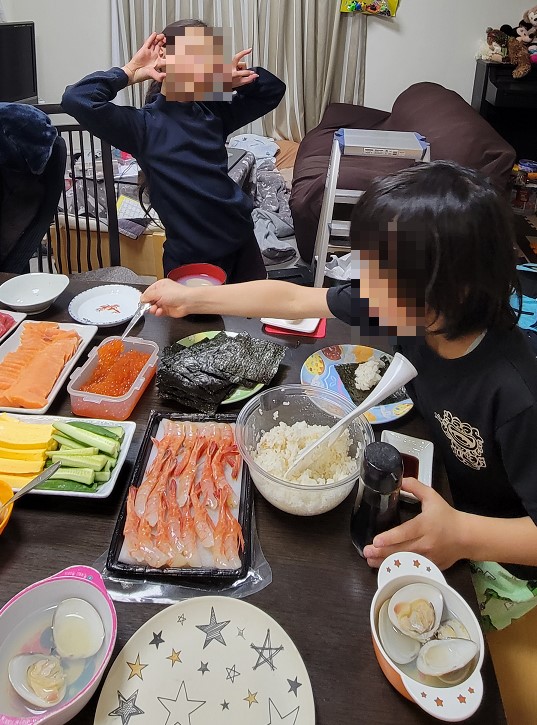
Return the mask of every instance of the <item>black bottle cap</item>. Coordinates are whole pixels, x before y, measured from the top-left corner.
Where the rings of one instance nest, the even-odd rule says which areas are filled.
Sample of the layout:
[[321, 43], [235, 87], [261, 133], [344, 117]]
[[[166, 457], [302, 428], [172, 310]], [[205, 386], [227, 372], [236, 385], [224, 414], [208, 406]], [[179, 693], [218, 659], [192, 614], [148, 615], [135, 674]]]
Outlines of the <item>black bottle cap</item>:
[[369, 487], [382, 494], [389, 494], [396, 490], [400, 487], [403, 473], [403, 461], [400, 453], [395, 447], [390, 444], [382, 442], [373, 442], [366, 446], [364, 453], [363, 466], [363, 479], [365, 484]]

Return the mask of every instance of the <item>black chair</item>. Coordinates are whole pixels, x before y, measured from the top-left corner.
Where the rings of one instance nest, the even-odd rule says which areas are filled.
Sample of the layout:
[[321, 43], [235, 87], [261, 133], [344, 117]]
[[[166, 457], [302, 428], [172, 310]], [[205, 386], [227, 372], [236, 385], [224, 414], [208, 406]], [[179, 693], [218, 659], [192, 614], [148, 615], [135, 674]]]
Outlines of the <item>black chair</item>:
[[[28, 173], [28, 183], [35, 183], [40, 190], [41, 198], [36, 211], [34, 206], [28, 210], [29, 217], [20, 237], [12, 242], [6, 250], [0, 251], [0, 272], [20, 274], [29, 270], [29, 261], [41, 248], [41, 242], [46, 235], [57, 210], [59, 199], [63, 189], [67, 154], [65, 141], [59, 135], [53, 145], [51, 155], [43, 173], [37, 177], [33, 177]], [[21, 214], [24, 214], [24, 200], [21, 200]], [[10, 199], [10, 203], [16, 203], [16, 196]]]
[[[51, 117], [56, 128], [67, 148], [67, 170], [68, 184], [62, 183], [62, 194], [53, 216], [53, 223], [47, 233], [48, 241], [44, 254], [38, 260], [39, 270], [43, 264], [43, 256], [48, 257], [50, 270], [50, 260], [53, 259], [56, 270], [66, 274], [80, 273], [117, 267], [121, 264], [118, 222], [116, 205], [117, 193], [113, 170], [112, 149], [108, 143], [96, 138], [75, 121], [65, 120], [65, 113], [60, 105], [44, 104], [35, 106]], [[94, 200], [104, 198], [106, 208], [105, 221], [97, 214], [90, 213], [88, 201], [91, 196]], [[68, 212], [68, 188], [70, 184], [73, 208]], [[96, 172], [96, 165], [102, 166], [102, 176]]]

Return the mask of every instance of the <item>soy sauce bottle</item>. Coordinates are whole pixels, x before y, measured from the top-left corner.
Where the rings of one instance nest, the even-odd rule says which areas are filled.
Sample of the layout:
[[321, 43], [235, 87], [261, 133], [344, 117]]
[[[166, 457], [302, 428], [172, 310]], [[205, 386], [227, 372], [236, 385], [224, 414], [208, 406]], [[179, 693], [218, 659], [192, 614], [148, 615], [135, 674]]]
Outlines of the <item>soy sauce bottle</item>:
[[359, 488], [351, 521], [351, 535], [353, 543], [362, 557], [366, 545], [371, 544], [376, 535], [398, 525], [400, 521], [398, 506], [403, 473], [403, 464], [401, 455], [395, 447], [383, 442], [374, 442], [365, 447], [361, 473], [359, 480]]

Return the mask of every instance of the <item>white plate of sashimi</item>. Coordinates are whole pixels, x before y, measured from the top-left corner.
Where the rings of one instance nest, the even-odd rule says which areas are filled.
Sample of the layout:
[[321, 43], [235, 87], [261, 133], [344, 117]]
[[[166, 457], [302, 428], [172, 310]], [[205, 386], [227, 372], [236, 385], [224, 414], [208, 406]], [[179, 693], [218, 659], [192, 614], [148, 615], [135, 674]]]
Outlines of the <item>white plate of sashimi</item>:
[[252, 507], [252, 483], [235, 442], [233, 416], [218, 416], [210, 420], [200, 416], [164, 415], [153, 411], [116, 526], [108, 555], [107, 568], [114, 572], [137, 576], [181, 576], [193, 580], [238, 579], [250, 564], [250, 534]]

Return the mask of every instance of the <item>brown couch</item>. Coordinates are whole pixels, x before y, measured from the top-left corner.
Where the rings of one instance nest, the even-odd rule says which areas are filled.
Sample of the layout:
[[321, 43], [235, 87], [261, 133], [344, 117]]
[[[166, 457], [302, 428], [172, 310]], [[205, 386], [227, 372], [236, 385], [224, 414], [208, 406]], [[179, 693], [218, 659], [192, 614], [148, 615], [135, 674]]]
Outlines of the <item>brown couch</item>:
[[[300, 145], [294, 169], [293, 184], [290, 203], [298, 247], [303, 259], [311, 262], [334, 132], [340, 128], [353, 128], [408, 131], [415, 131], [423, 134], [431, 145], [431, 160], [448, 159], [479, 170], [488, 176], [499, 189], [505, 190], [515, 158], [515, 151], [478, 113], [457, 94], [437, 84], [426, 82], [412, 85], [396, 99], [391, 113], [370, 108], [345, 104], [333, 104], [328, 107], [319, 126], [307, 134]], [[365, 189], [372, 179], [404, 168], [410, 162], [394, 159], [363, 157], [342, 157], [338, 187], [352, 189]]]

